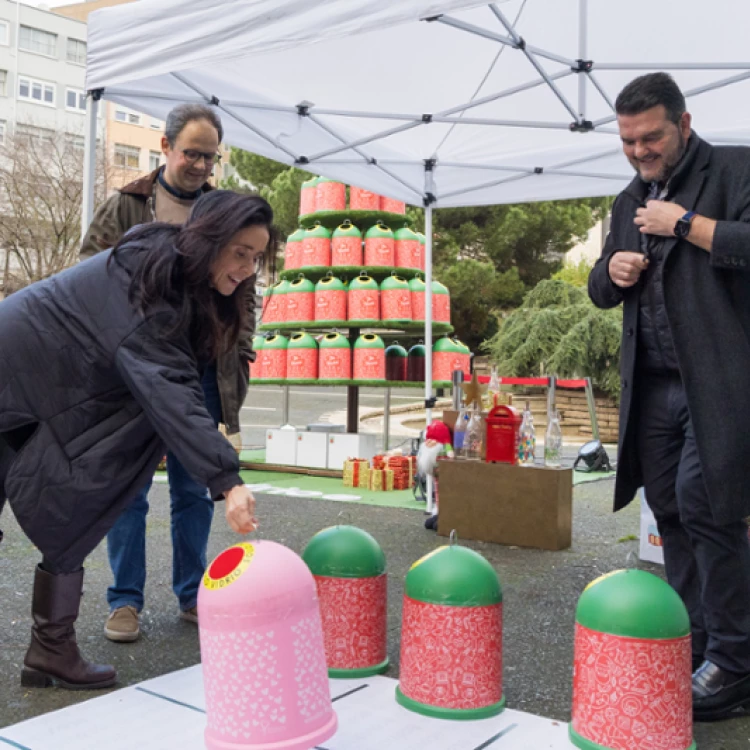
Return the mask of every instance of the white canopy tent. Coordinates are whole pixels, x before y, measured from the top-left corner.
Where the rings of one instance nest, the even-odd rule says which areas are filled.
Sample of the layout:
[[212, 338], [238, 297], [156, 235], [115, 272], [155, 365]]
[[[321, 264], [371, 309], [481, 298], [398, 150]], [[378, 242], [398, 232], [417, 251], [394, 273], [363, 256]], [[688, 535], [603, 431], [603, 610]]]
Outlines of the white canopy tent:
[[[612, 104], [624, 84], [643, 71], [670, 70], [686, 94], [697, 131], [714, 143], [750, 144], [750, 3], [740, 0], [624, 0], [403, 0], [142, 0], [92, 13], [89, 20], [87, 88], [92, 92], [86, 153], [87, 197], [83, 221], [86, 228], [91, 218], [96, 98], [100, 96], [162, 119], [178, 101], [210, 102], [220, 111], [229, 144], [426, 208], [426, 284], [430, 285], [432, 208], [558, 199], [616, 194], [634, 174], [621, 153]], [[427, 357], [426, 398], [431, 400], [431, 365]], [[431, 325], [427, 322], [425, 344], [431, 346]]]

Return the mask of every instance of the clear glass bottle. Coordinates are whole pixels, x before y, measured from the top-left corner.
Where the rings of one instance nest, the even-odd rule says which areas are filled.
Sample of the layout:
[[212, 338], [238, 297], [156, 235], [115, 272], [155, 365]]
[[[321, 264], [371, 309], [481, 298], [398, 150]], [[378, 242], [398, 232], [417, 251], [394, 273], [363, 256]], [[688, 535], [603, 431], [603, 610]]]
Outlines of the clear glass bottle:
[[454, 426], [453, 437], [453, 445], [455, 458], [465, 457], [465, 444], [466, 430], [468, 425], [469, 417], [466, 407], [462, 405]]
[[525, 408], [522, 417], [522, 422], [519, 431], [518, 454], [518, 464], [522, 466], [530, 466], [534, 464], [535, 450], [536, 444], [535, 429], [533, 421], [533, 415], [530, 409], [530, 402], [526, 401]]
[[465, 443], [464, 445], [466, 458], [481, 459], [483, 441], [484, 443], [483, 428], [483, 422], [480, 410], [474, 406], [466, 430]]
[[500, 381], [497, 372], [497, 368], [493, 366], [491, 369], [491, 373], [489, 382], [486, 393], [483, 399], [483, 404], [486, 411], [490, 410], [497, 405], [500, 392]]
[[545, 439], [544, 455], [545, 459], [545, 465], [552, 468], [558, 468], [561, 466], [562, 456], [563, 438], [559, 412], [554, 408], [549, 411], [549, 416]]

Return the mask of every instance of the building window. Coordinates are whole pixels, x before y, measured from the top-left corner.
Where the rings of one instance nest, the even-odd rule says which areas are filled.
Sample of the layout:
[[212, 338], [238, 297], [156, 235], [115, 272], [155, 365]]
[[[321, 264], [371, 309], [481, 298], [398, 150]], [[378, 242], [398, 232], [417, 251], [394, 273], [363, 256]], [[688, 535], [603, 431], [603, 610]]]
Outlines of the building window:
[[18, 77], [18, 98], [29, 101], [54, 107], [55, 105], [55, 85], [52, 83], [41, 81], [22, 76]]
[[86, 65], [87, 44], [83, 41], [71, 38], [67, 38], [67, 44], [66, 57], [67, 61], [75, 64], [82, 65]]
[[123, 144], [115, 144], [114, 149], [114, 160], [115, 166], [128, 169], [139, 169], [140, 157], [140, 149], [136, 147], [130, 146]]
[[150, 117], [150, 125], [151, 129], [160, 130], [163, 128], [163, 121], [160, 120], [152, 117], [151, 119]]
[[7, 96], [7, 70], [0, 70], [0, 96]]
[[4, 120], [0, 120], [0, 145], [4, 145], [5, 143], [6, 129], [6, 121]]
[[43, 30], [21, 25], [19, 37], [19, 49], [51, 57], [55, 57], [57, 53], [57, 35]]
[[139, 114], [130, 112], [132, 113], [128, 113], [128, 123], [134, 125], [141, 125], [141, 117]]
[[66, 88], [66, 109], [70, 111], [81, 112], [86, 112], [86, 93], [78, 89]]
[[123, 110], [119, 109], [115, 111], [115, 120], [116, 120], [120, 122], [127, 122], [127, 113]]
[[67, 142], [71, 147], [75, 149], [82, 150], [85, 148], [85, 140], [83, 136], [71, 133], [66, 133], [65, 137]]
[[157, 151], [149, 151], [149, 171], [153, 171], [159, 167], [161, 162], [161, 152]]
[[6, 46], [9, 45], [9, 25], [7, 21], [0, 20], [0, 45]]
[[115, 112], [115, 120], [132, 125], [141, 125], [141, 114], [125, 108], [118, 108]]
[[17, 136], [37, 140], [44, 140], [51, 141], [55, 139], [55, 131], [51, 129], [39, 127], [22, 123], [17, 123], [15, 131]]

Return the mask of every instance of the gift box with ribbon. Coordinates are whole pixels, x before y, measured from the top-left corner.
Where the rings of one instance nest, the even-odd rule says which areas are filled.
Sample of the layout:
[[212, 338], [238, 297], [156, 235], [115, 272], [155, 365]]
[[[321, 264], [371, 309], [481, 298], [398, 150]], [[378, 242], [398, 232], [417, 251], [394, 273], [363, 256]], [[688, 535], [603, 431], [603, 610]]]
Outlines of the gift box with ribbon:
[[392, 470], [384, 469], [372, 469], [370, 472], [370, 482], [369, 489], [373, 491], [392, 491], [394, 488], [394, 473]]
[[358, 487], [367, 488], [369, 484], [369, 474], [370, 472], [368, 459], [350, 458], [344, 462], [343, 473], [343, 485], [349, 487]]

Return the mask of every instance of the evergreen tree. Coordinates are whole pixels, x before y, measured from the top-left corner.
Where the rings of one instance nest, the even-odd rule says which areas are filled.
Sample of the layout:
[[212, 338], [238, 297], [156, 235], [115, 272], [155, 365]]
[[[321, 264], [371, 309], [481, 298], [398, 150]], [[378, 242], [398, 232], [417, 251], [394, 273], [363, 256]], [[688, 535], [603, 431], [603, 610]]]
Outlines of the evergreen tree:
[[500, 330], [484, 347], [502, 375], [524, 377], [554, 374], [560, 377], [591, 377], [594, 385], [611, 396], [619, 399], [619, 361], [622, 314], [621, 307], [602, 311], [592, 304], [584, 290], [561, 280], [544, 280], [525, 296], [522, 305], [506, 318]]

